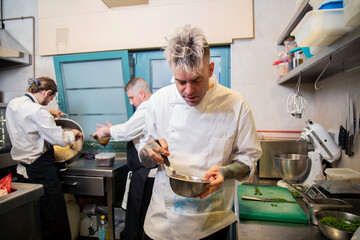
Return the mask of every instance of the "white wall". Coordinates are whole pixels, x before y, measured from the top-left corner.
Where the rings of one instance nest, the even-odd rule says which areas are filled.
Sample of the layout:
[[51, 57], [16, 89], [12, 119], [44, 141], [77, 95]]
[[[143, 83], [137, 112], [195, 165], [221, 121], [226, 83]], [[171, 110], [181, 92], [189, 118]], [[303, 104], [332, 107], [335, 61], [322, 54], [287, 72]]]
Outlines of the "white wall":
[[[242, 93], [251, 105], [258, 130], [301, 130], [305, 125], [305, 120], [310, 119], [321, 124], [327, 129], [331, 128], [338, 129], [340, 125], [345, 123], [345, 115], [344, 108], [346, 92], [355, 100], [357, 108], [360, 109], [360, 70], [353, 71], [333, 76], [320, 82], [324, 86], [320, 91], [314, 92], [312, 84], [302, 85], [301, 91], [310, 101], [310, 107], [301, 119], [295, 119], [286, 112], [286, 100], [288, 95], [294, 91], [295, 84], [277, 85], [277, 78], [276, 69], [272, 64], [281, 48], [277, 46], [276, 42], [281, 33], [295, 12], [295, 0], [255, 0], [255, 39], [249, 40], [237, 40], [231, 46], [231, 76], [232, 80], [231, 84], [233, 89]], [[4, 94], [4, 101], [8, 101], [14, 97], [23, 95], [26, 88], [26, 79], [32, 76], [32, 66], [28, 66], [10, 70], [0, 71], [0, 89]], [[37, 18], [37, 0], [3, 0], [4, 6], [4, 18], [33, 15]], [[31, 24], [27, 25], [21, 21], [7, 24], [8, 31], [28, 50], [32, 52], [32, 33]], [[36, 58], [36, 76], [47, 76], [55, 79], [54, 67], [52, 57], [40, 57], [37, 53]], [[337, 163], [342, 167], [349, 167], [360, 171], [360, 147], [358, 142], [357, 147], [358, 151], [351, 159], [343, 154], [342, 159]], [[52, 102], [50, 107], [56, 107], [56, 103]]]

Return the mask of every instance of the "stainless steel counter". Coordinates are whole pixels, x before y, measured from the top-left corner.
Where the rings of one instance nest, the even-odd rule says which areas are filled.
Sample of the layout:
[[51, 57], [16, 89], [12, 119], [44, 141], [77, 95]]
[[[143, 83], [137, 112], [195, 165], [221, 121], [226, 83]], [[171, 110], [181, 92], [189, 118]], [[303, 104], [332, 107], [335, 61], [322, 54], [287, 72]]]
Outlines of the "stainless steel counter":
[[114, 193], [115, 192], [114, 185], [115, 185], [114, 180], [116, 176], [120, 174], [122, 167], [126, 165], [126, 153], [117, 153], [113, 166], [109, 167], [98, 167], [95, 161], [82, 158], [80, 158], [68, 165], [68, 170], [62, 173], [63, 191], [80, 195], [101, 196], [106, 196], [107, 200], [109, 231], [109, 239], [111, 240], [115, 239], [114, 212], [114, 200], [115, 202]]
[[[266, 240], [300, 240], [304, 239], [311, 240], [325, 240], [327, 239], [321, 232], [317, 226], [310, 223], [306, 224], [268, 221], [254, 220], [242, 219], [240, 218], [236, 228], [237, 239], [253, 240], [257, 239]], [[343, 199], [352, 204], [354, 208], [347, 210], [360, 216], [360, 199]], [[298, 198], [296, 200], [299, 205], [303, 210], [308, 217], [309, 215], [308, 206], [302, 199]], [[268, 186], [276, 186], [276, 181], [267, 181], [265, 184]]]
[[33, 184], [12, 182], [12, 188], [15, 190], [9, 194], [0, 198], [0, 239], [37, 239], [41, 239], [40, 216], [40, 212], [39, 199], [44, 193], [42, 184]]

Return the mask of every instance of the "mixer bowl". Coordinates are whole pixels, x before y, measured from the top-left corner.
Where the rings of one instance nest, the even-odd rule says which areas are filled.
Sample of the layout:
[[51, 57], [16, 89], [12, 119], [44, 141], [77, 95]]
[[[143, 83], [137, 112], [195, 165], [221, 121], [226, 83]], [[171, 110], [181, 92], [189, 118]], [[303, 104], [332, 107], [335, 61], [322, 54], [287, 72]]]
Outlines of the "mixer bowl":
[[308, 156], [299, 154], [282, 154], [278, 155], [275, 155], [275, 166], [276, 170], [281, 177], [289, 181], [296, 182], [306, 177], [308, 173], [311, 166], [311, 162], [309, 157]]
[[201, 178], [193, 176], [189, 176], [180, 174], [176, 174], [174, 175], [168, 175], [170, 181], [170, 185], [173, 191], [178, 195], [185, 197], [195, 198], [200, 196], [204, 191], [205, 189], [205, 185], [209, 183], [210, 182], [203, 181]]

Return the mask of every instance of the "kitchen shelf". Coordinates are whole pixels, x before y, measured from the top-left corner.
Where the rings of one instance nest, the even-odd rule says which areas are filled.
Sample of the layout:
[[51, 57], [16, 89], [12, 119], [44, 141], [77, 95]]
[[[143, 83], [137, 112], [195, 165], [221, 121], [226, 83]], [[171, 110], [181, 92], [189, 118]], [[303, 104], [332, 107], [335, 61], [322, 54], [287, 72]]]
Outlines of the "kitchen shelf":
[[331, 63], [330, 64], [323, 74], [320, 80], [327, 77], [356, 68], [360, 67], [360, 27], [357, 28], [345, 35], [333, 44], [304, 62], [304, 63], [293, 69], [288, 73], [282, 77], [278, 79], [277, 83], [280, 84], [292, 82], [296, 82], [300, 73], [302, 74], [301, 78], [303, 82], [315, 82], [318, 77], [331, 59]]
[[[300, 74], [303, 82], [315, 82], [321, 73], [328, 64], [330, 60], [331, 62], [322, 75], [320, 81], [324, 78], [343, 72], [360, 67], [360, 27], [357, 27], [339, 39], [337, 41], [309, 59], [277, 80], [277, 84], [291, 83], [296, 82]], [[312, 8], [309, 4], [309, 0], [305, 0], [300, 5], [296, 13], [280, 36], [277, 42], [278, 45], [283, 45], [285, 40], [290, 36], [290, 34], [302, 19], [306, 13], [312, 10]]]
[[294, 16], [279, 38], [277, 42], [278, 45], [284, 45], [284, 40], [286, 40], [289, 36], [290, 38], [290, 34], [297, 25], [305, 15], [308, 12], [312, 10], [312, 8], [309, 4], [309, 0], [304, 0], [298, 8], [298, 9]]

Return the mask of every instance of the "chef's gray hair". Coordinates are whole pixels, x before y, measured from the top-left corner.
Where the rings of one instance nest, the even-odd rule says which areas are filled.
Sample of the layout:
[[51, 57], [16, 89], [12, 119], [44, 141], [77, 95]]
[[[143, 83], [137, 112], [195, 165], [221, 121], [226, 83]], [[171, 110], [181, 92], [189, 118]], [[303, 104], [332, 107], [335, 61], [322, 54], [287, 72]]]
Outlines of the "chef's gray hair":
[[208, 43], [206, 37], [201, 29], [197, 28], [193, 28], [189, 25], [185, 25], [184, 27], [180, 28], [174, 36], [167, 40], [168, 44], [164, 49], [164, 54], [170, 66], [174, 70], [184, 70], [188, 73], [192, 74], [201, 73], [203, 68], [203, 64], [208, 64], [204, 61], [210, 61], [210, 48]]
[[39, 91], [46, 90], [50, 90], [52, 91], [51, 94], [52, 95], [56, 94], [57, 90], [57, 87], [55, 81], [47, 77], [42, 77], [38, 78], [29, 78], [28, 81], [29, 88], [28, 86], [27, 92], [34, 93], [41, 92]]

